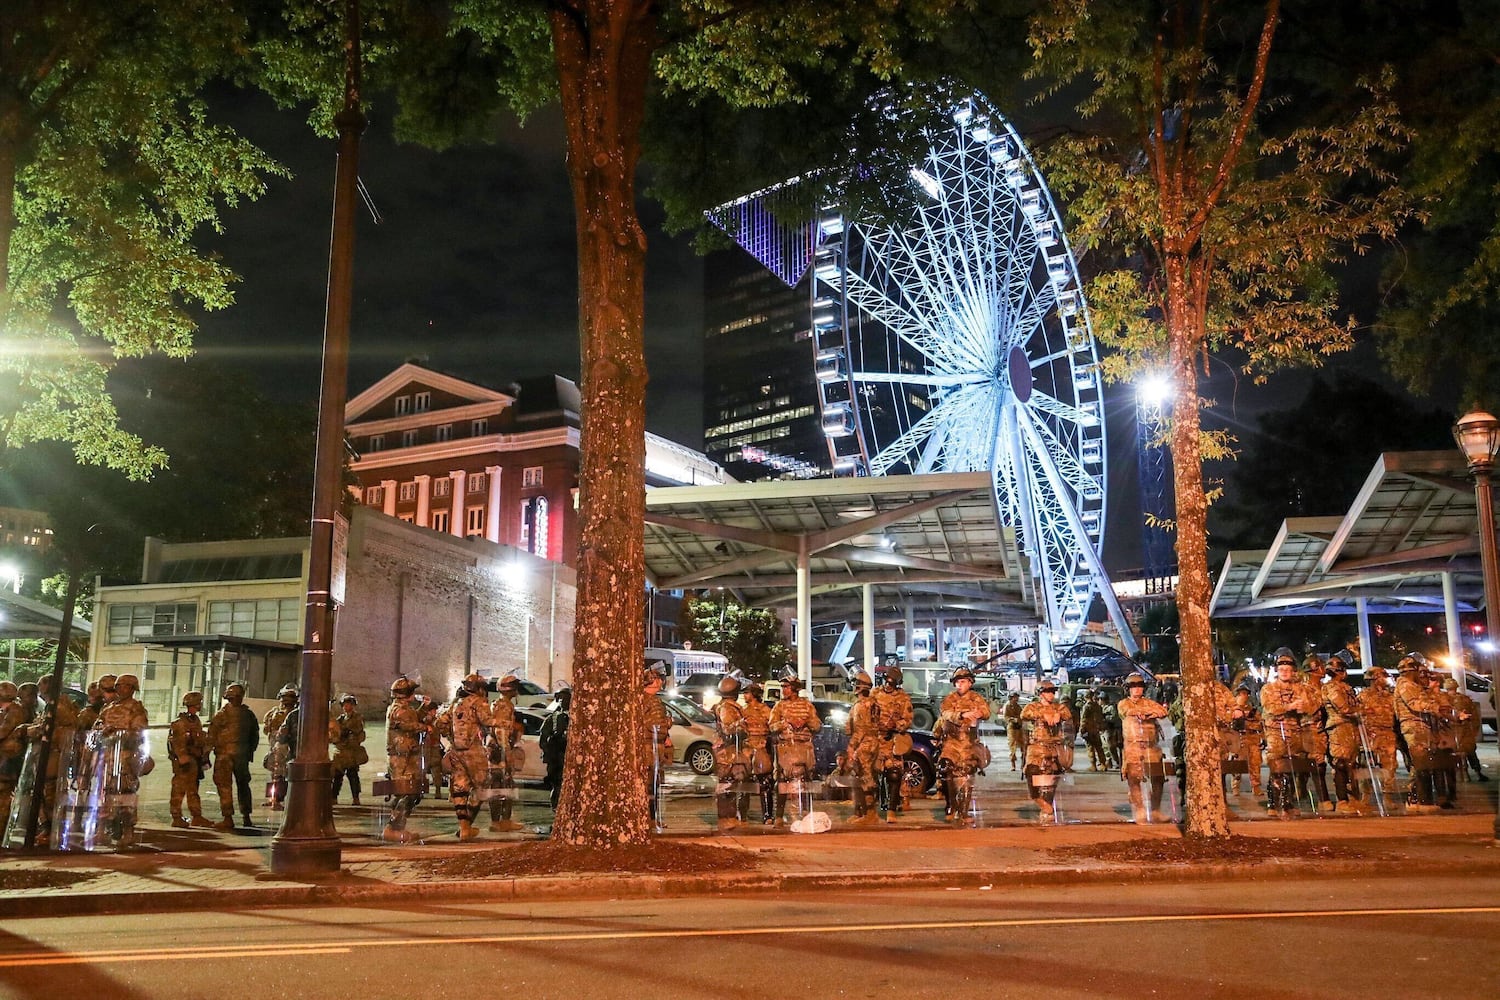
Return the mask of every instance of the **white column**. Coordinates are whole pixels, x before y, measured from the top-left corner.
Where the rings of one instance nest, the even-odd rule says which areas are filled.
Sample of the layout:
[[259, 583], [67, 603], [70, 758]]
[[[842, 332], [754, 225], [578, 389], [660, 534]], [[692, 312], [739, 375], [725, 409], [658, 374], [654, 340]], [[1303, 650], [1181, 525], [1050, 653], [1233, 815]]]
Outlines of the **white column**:
[[488, 479], [488, 505], [486, 519], [485, 538], [497, 544], [500, 540], [501, 508], [501, 466], [490, 466], [485, 469]]
[[393, 480], [381, 480], [383, 505], [382, 509], [383, 513], [389, 516], [395, 516], [395, 511], [397, 499], [397, 482]]
[[1452, 572], [1442, 572], [1441, 577], [1444, 602], [1444, 609], [1450, 667], [1455, 677], [1462, 678], [1463, 658], [1462, 637], [1453, 576]]
[[1361, 664], [1366, 667], [1373, 663], [1373, 653], [1367, 604], [1368, 599], [1364, 597], [1356, 597], [1356, 606]]
[[424, 527], [428, 527], [431, 475], [417, 475], [415, 479], [417, 486], [417, 508], [415, 516], [415, 524]]
[[914, 637], [915, 625], [914, 606], [908, 601], [904, 606], [904, 627], [905, 631], [904, 640], [906, 652], [905, 659], [910, 661], [915, 659], [914, 650]]
[[797, 622], [798, 628], [797, 639], [798, 673], [805, 684], [810, 685], [812, 652], [811, 647], [812, 630], [808, 541], [806, 536], [800, 536], [796, 573], [797, 587]]
[[934, 632], [935, 660], [944, 663], [948, 662], [946, 658], [947, 645], [946, 638], [946, 628], [944, 615], [936, 616]]
[[876, 664], [873, 589], [871, 584], [862, 584], [863, 650], [864, 669], [874, 678]]
[[450, 534], [459, 537], [464, 537], [466, 485], [467, 474], [465, 470], [457, 470], [450, 472], [453, 494], [451, 499]]

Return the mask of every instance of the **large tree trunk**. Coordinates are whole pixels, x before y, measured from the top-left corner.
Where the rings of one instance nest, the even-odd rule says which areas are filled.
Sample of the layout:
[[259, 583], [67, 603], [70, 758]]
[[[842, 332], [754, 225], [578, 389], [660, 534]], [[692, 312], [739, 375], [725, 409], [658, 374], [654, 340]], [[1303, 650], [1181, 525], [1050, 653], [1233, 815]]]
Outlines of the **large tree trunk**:
[[643, 656], [641, 617], [644, 588], [643, 531], [646, 373], [643, 347], [645, 240], [636, 211], [634, 181], [655, 23], [652, 6], [622, 0], [590, 0], [553, 11], [551, 24], [567, 132], [567, 164], [575, 205], [579, 260], [582, 420], [580, 468], [580, 527], [572, 721], [554, 837], [570, 844], [597, 846], [647, 842], [649, 835], [644, 774], [649, 749], [639, 744]]
[[1169, 363], [1175, 389], [1171, 436], [1176, 502], [1176, 527], [1179, 579], [1176, 594], [1180, 623], [1180, 672], [1186, 734], [1186, 835], [1200, 837], [1220, 837], [1228, 835], [1227, 812], [1222, 786], [1214, 685], [1215, 677], [1209, 616], [1210, 594], [1206, 530], [1207, 500], [1203, 485], [1200, 433], [1201, 427], [1196, 365], [1203, 341], [1200, 311], [1194, 310], [1185, 261], [1168, 264]]

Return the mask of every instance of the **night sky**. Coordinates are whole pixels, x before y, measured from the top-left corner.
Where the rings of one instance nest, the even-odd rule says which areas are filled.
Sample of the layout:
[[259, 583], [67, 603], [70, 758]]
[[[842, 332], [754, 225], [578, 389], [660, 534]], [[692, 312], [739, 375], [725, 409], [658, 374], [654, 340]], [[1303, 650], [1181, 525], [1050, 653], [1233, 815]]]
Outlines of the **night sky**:
[[[559, 110], [546, 108], [524, 126], [508, 124], [493, 144], [438, 152], [395, 143], [379, 107], [362, 141], [360, 174], [383, 220], [378, 226], [361, 207], [356, 245], [356, 293], [350, 367], [350, 395], [365, 388], [411, 356], [434, 368], [501, 388], [519, 377], [554, 372], [577, 379], [576, 255]], [[210, 244], [241, 277], [233, 308], [205, 316], [197, 341], [200, 355], [251, 372], [265, 391], [284, 401], [315, 401], [319, 375], [335, 144], [310, 132], [299, 110], [278, 110], [264, 97], [238, 96], [226, 102], [228, 121], [293, 171], [292, 179], [274, 179], [262, 200], [226, 213], [227, 233]], [[646, 312], [649, 429], [693, 447], [701, 447], [702, 265], [686, 237], [668, 237], [657, 228], [660, 210], [644, 198], [640, 206], [649, 236]], [[1118, 568], [1139, 567], [1140, 512], [1134, 448], [1133, 391], [1128, 385], [1107, 388], [1111, 463], [1106, 562]], [[1291, 372], [1276, 376], [1269, 387], [1259, 387], [1218, 362], [1202, 393], [1215, 401], [1204, 423], [1228, 427], [1244, 445], [1252, 443], [1257, 414], [1301, 398], [1315, 373]], [[1367, 334], [1355, 352], [1331, 360], [1323, 375], [1347, 370], [1386, 382]]]

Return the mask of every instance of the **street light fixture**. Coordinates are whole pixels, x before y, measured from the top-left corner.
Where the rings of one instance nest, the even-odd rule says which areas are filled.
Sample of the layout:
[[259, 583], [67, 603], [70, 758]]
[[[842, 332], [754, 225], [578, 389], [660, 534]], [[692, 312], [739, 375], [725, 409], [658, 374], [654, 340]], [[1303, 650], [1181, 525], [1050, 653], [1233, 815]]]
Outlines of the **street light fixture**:
[[[1497, 551], [1492, 488], [1492, 481], [1497, 453], [1500, 449], [1500, 420], [1487, 412], [1473, 411], [1459, 419], [1452, 429], [1455, 439], [1466, 460], [1469, 472], [1474, 478], [1486, 612], [1487, 638], [1493, 643], [1495, 637], [1500, 635], [1500, 555]], [[1494, 685], [1500, 677], [1492, 647], [1485, 656], [1490, 668], [1491, 694], [1494, 698]], [[1497, 812], [1493, 833], [1496, 842], [1500, 844], [1500, 812]]]

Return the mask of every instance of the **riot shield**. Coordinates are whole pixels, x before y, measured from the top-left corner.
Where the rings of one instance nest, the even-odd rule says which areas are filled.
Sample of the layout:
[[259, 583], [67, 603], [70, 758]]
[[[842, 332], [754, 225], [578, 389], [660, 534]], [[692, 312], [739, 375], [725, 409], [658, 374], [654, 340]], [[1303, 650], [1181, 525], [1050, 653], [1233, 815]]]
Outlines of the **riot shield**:
[[34, 795], [39, 794], [38, 783], [38, 773], [40, 769], [41, 745], [35, 741], [27, 746], [17, 779], [8, 816], [0, 817], [4, 821], [3, 832], [0, 832], [0, 845], [7, 849], [22, 848], [25, 842], [26, 826], [30, 816]]

